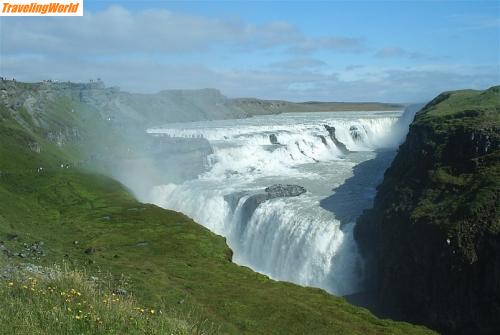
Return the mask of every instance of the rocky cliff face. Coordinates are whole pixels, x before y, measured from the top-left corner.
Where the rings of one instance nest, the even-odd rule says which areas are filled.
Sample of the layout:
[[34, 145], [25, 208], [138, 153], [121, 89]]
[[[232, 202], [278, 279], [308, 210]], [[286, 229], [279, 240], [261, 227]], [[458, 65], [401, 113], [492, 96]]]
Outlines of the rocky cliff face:
[[461, 91], [442, 94], [432, 101], [417, 114], [405, 141], [379, 187], [373, 208], [364, 212], [355, 228], [355, 236], [367, 261], [367, 266], [373, 280], [371, 284], [377, 295], [378, 303], [390, 311], [388, 315], [422, 323], [448, 334], [500, 334], [500, 218], [498, 214], [500, 183], [500, 87], [494, 87], [484, 91]]

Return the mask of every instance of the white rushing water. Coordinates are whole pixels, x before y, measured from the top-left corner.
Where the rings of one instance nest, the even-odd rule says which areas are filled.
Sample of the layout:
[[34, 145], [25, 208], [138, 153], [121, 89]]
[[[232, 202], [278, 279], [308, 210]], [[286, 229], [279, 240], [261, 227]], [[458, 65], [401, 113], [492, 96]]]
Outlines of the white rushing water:
[[[245, 119], [171, 124], [147, 130], [156, 136], [191, 139], [202, 138], [209, 142], [212, 151], [205, 158], [206, 169], [194, 179], [154, 187], [148, 200], [163, 207], [183, 212], [216, 233], [225, 236], [234, 253], [233, 262], [247, 266], [272, 278], [325, 289], [334, 294], [343, 295], [359, 291], [363, 280], [362, 266], [353, 237], [354, 221], [363, 209], [371, 205], [375, 190], [392, 158], [394, 150], [401, 141], [401, 131], [396, 131], [400, 112], [337, 112], [331, 113], [286, 114]], [[297, 197], [280, 197], [261, 202], [252, 201], [255, 194], [264, 194], [264, 188], [278, 183], [304, 186], [307, 192]], [[335, 128], [335, 138], [347, 146], [348, 153], [332, 139], [325, 125]]]

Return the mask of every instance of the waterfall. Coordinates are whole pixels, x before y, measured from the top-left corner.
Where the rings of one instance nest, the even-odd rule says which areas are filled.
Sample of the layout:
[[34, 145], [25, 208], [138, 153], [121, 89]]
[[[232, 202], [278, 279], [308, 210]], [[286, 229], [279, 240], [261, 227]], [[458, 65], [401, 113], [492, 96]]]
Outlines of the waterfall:
[[[290, 281], [303, 285], [321, 287], [334, 294], [343, 295], [359, 291], [363, 282], [362, 265], [352, 235], [354, 219], [342, 220], [341, 213], [322, 208], [319, 203], [351, 178], [356, 165], [376, 157], [375, 151], [385, 148], [393, 149], [400, 143], [396, 137], [399, 113], [362, 114], [356, 113], [326, 113], [313, 117], [306, 115], [288, 115], [237, 120], [173, 124], [148, 130], [152, 135], [176, 138], [202, 138], [208, 140], [213, 150], [205, 158], [206, 170], [195, 179], [153, 187], [149, 201], [163, 207], [183, 212], [212, 231], [225, 237], [234, 254], [234, 261], [276, 279]], [[338, 204], [355, 217], [362, 206], [366, 206], [365, 198], [371, 199], [375, 191], [374, 178], [366, 180], [369, 185], [362, 185], [359, 194], [341, 199]], [[262, 198], [263, 188], [279, 182], [298, 184], [308, 189], [305, 194], [294, 197]], [[347, 153], [336, 146], [340, 142], [348, 149]], [[380, 175], [384, 170], [366, 172]]]

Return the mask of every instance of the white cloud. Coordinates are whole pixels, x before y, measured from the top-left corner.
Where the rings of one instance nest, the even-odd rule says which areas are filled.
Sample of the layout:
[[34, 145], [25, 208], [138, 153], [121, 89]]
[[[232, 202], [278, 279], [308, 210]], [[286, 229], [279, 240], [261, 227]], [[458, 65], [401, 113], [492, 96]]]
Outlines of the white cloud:
[[354, 50], [358, 42], [354, 38], [339, 36], [332, 36], [316, 38], [307, 38], [295, 27], [284, 21], [274, 21], [259, 25], [236, 21], [232, 21], [161, 10], [146, 10], [138, 12], [132, 12], [120, 6], [112, 6], [98, 13], [87, 12], [84, 17], [58, 18], [25, 18], [5, 17], [0, 21], [2, 33], [1, 45], [3, 54], [26, 53], [97, 55], [127, 53], [175, 53], [198, 52], [213, 48], [221, 48], [225, 47], [244, 50], [284, 47], [303, 52], [310, 52], [322, 49], [345, 51]]
[[349, 65], [344, 68], [345, 71], [350, 71], [362, 68], [364, 67], [364, 65], [356, 64], [351, 64], [353, 65]]
[[306, 53], [313, 52], [319, 50], [334, 50], [340, 52], [357, 52], [364, 51], [365, 49], [363, 40], [358, 38], [342, 37], [322, 37], [318, 38], [303, 38], [291, 47], [291, 51], [302, 53]]
[[[289, 22], [279, 21], [256, 24], [185, 14], [163, 10], [131, 12], [117, 5], [100, 12], [88, 13], [82, 18], [0, 18], [0, 75], [24, 81], [36, 81], [47, 79], [82, 81], [100, 77], [109, 85], [115, 85], [132, 92], [152, 92], [172, 88], [195, 88], [216, 87], [231, 97], [251, 96], [271, 99], [340, 101], [416, 101], [430, 99], [441, 91], [459, 88], [484, 88], [500, 82], [498, 63], [481, 67], [459, 64], [440, 64], [407, 68], [395, 65], [383, 67], [370, 65], [374, 55], [366, 49], [364, 39], [341, 36], [329, 36], [315, 37], [307, 36]], [[389, 59], [402, 57], [429, 62], [436, 59], [426, 55], [396, 47], [387, 47], [378, 51], [376, 56]], [[318, 58], [322, 53], [316, 51], [364, 52], [364, 61], [359, 58], [352, 60], [363, 64], [348, 66], [334, 63], [339, 59], [349, 59], [351, 55], [334, 58], [329, 54], [328, 64]], [[270, 56], [271, 64], [256, 69], [253, 60], [263, 62], [262, 58], [253, 58], [252, 51], [259, 51], [261, 56]], [[217, 62], [210, 61], [224, 55], [224, 60]], [[342, 69], [334, 73], [329, 65]]]
[[327, 63], [321, 60], [316, 59], [312, 58], [293, 58], [287, 60], [276, 62], [269, 65], [273, 68], [295, 70], [306, 69], [326, 67]]
[[2, 68], [5, 76], [24, 81], [52, 78], [61, 80], [86, 81], [91, 78], [101, 77], [109, 85], [116, 85], [131, 92], [154, 92], [164, 89], [185, 88], [190, 89], [212, 87], [217, 88], [230, 97], [255, 97], [271, 99], [283, 99], [295, 101], [315, 100], [330, 101], [376, 101], [407, 102], [428, 100], [445, 90], [469, 88], [484, 89], [500, 82], [498, 65], [472, 66], [459, 64], [446, 67], [437, 65], [416, 67], [412, 69], [388, 67], [384, 68], [367, 66], [337, 73], [304, 68], [291, 70], [282, 68], [255, 70], [227, 69], [211, 68], [203, 65], [189, 64], [184, 65], [170, 64], [152, 59], [78, 60], [68, 58], [64, 60], [42, 57], [25, 56], [25, 57], [8, 56], [2, 59]]
[[407, 58], [415, 60], [431, 60], [436, 59], [436, 57], [432, 57], [420, 52], [415, 51], [411, 51], [398, 47], [385, 47], [375, 52], [375, 56], [379, 58]]

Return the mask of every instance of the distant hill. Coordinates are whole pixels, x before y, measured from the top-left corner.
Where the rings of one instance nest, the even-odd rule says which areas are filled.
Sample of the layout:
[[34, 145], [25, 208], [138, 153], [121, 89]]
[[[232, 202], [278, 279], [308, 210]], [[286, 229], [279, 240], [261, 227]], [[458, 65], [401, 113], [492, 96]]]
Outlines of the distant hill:
[[229, 99], [218, 90], [214, 89], [186, 90], [166, 90], [153, 94], [142, 94], [125, 92], [116, 87], [106, 87], [102, 81], [87, 83], [57, 82], [23, 83], [5, 80], [0, 82], [0, 88], [6, 97], [12, 96], [29, 98], [24, 106], [29, 114], [34, 115], [37, 109], [43, 109], [44, 103], [57, 98], [63, 98], [78, 102], [97, 109], [101, 115], [102, 119], [118, 124], [126, 125], [132, 122], [134, 126], [142, 125], [149, 126], [172, 122], [181, 122], [222, 119], [243, 118], [256, 115], [275, 114], [290, 112], [361, 111], [390, 110], [402, 110], [404, 106], [396, 104], [388, 104], [372, 102], [362, 103], [340, 102], [311, 102], [297, 103], [275, 100], [263, 100], [252, 98], [243, 98]]

